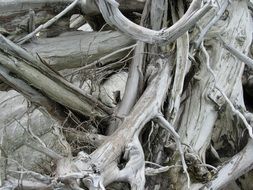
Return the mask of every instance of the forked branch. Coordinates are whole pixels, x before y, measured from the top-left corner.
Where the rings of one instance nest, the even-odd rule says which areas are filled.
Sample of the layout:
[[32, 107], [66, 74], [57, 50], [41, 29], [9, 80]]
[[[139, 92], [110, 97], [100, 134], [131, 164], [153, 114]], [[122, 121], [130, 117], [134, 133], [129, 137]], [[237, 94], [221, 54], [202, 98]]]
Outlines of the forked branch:
[[202, 8], [200, 8], [202, 0], [194, 0], [188, 10], [182, 18], [177, 22], [169, 28], [158, 31], [152, 30], [141, 26], [134, 23], [125, 17], [120, 11], [118, 7], [118, 3], [113, 0], [107, 1], [109, 0], [97, 0], [97, 3], [102, 14], [107, 23], [115, 27], [124, 33], [128, 34], [133, 38], [144, 42], [152, 44], [156, 43], [163, 44], [172, 42], [175, 40], [196, 24], [196, 22], [206, 14], [213, 6], [211, 1], [207, 2]]

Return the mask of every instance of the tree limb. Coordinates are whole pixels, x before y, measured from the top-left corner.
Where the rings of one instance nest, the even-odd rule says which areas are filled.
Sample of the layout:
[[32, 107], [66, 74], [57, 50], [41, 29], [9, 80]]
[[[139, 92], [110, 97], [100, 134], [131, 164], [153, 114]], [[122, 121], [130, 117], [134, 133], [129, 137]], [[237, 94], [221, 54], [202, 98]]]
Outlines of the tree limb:
[[[82, 67], [76, 71], [80, 71], [80, 70], [93, 67], [102, 63], [103, 65], [109, 62], [117, 60], [124, 56], [128, 51], [123, 49], [124, 48], [135, 43], [135, 41], [124, 35], [118, 32], [114, 31], [90, 32], [77, 31], [75, 32], [70, 32], [60, 36], [52, 38], [40, 39], [34, 40], [33, 42], [25, 44], [22, 47], [33, 54], [35, 57], [38, 55], [47, 61], [53, 69], [58, 70], [68, 69]], [[123, 50], [114, 54], [112, 53], [119, 50], [119, 48]], [[110, 57], [109, 54], [112, 54]]]
[[[83, 114], [89, 116], [95, 115], [101, 117], [105, 116], [107, 111], [111, 112], [109, 108], [108, 108], [99, 101], [93, 97], [85, 93], [80, 89], [75, 86], [64, 79], [52, 69], [40, 61], [37, 60], [24, 50], [8, 40], [1, 36], [3, 46], [0, 47], [4, 52], [7, 50], [7, 55], [2, 52], [0, 58], [0, 63], [9, 70], [28, 82], [41, 91], [46, 94], [52, 99], [62, 104]], [[11, 54], [15, 53], [16, 55], [18, 53], [19, 56], [15, 55], [11, 56], [8, 53]], [[23, 57], [26, 61], [22, 60]]]
[[253, 152], [253, 140], [251, 139], [250, 138], [247, 144], [244, 149], [237, 154], [231, 159], [223, 166], [222, 167], [217, 174], [214, 179], [209, 182], [200, 189], [206, 189], [204, 188], [213, 189], [220, 189], [233, 180], [237, 179], [239, 177], [252, 169], [253, 169], [253, 162], [252, 158]]
[[169, 28], [160, 30], [161, 31], [155, 31], [135, 24], [129, 20], [119, 11], [118, 6], [109, 2], [104, 0], [97, 0], [97, 3], [102, 14], [107, 23], [114, 26], [121, 31], [129, 35], [133, 38], [150, 44], [157, 43], [169, 43], [175, 40], [188, 30], [201, 18], [212, 8], [211, 0], [207, 3], [201, 8], [199, 9], [201, 1], [197, 0], [194, 0], [188, 10], [182, 18], [176, 23]]

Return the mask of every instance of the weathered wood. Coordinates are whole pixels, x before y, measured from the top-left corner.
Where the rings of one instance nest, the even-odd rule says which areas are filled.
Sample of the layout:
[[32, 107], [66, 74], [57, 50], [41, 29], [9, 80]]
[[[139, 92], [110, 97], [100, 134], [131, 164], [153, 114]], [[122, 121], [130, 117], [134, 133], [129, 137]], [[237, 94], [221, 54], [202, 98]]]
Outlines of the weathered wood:
[[[231, 93], [235, 90], [241, 90], [236, 87], [238, 82], [241, 80], [243, 68], [243, 63], [239, 60], [232, 57], [228, 57], [228, 52], [223, 50], [222, 44], [212, 42], [213, 39], [210, 35], [210, 46], [213, 50], [208, 57], [205, 57], [203, 52], [200, 56], [202, 65], [198, 74], [193, 80], [196, 82], [194, 88], [189, 89], [192, 96], [187, 99], [185, 111], [179, 125], [181, 138], [186, 144], [190, 144], [197, 153], [204, 159], [205, 157], [205, 152], [210, 140], [214, 124], [217, 118], [217, 113], [211, 99], [217, 96], [212, 97], [212, 90], [217, 85], [226, 95], [234, 100], [237, 98], [235, 97], [230, 97]], [[225, 30], [220, 31], [220, 28], [215, 28], [217, 33], [221, 33], [223, 37], [232, 43], [242, 52], [248, 52], [252, 37], [251, 34], [250, 24], [251, 22], [249, 13], [245, 13], [245, 8], [248, 5], [244, 2], [234, 2], [230, 6], [231, 16], [234, 10], [238, 15], [230, 17], [230, 21], [219, 21], [222, 22], [229, 22]], [[234, 31], [237, 26], [233, 23], [238, 23], [238, 19], [240, 19], [239, 14], [244, 18], [239, 26], [240, 30], [236, 33]], [[235, 39], [232, 41], [232, 37], [240, 36], [243, 30], [245, 40], [239, 41]], [[216, 82], [207, 65], [210, 60], [210, 65], [216, 77]], [[230, 72], [226, 72], [229, 68]], [[190, 116], [191, 120], [188, 119]]]
[[216, 177], [207, 184], [201, 187], [199, 186], [195, 188], [193, 188], [193, 190], [209, 188], [207, 189], [218, 189], [225, 188], [228, 183], [244, 174], [253, 169], [253, 162], [252, 158], [253, 152], [253, 140], [251, 139], [250, 138], [248, 143], [243, 150], [230, 159], [219, 171]]
[[[2, 0], [0, 2], [0, 33], [7, 35], [9, 35], [13, 38], [17, 38], [19, 37], [14, 35], [20, 35], [27, 34], [29, 31], [30, 10], [33, 10], [35, 13], [33, 20], [34, 24], [36, 27], [50, 19], [55, 15], [63, 10], [72, 0], [55, 0], [57, 1], [49, 0], [44, 0], [46, 1], [41, 0], [35, 1], [28, 0], [20, 1], [12, 0], [8, 1]], [[66, 31], [68, 23], [65, 19], [65, 22], [63, 23], [58, 22], [63, 30], [63, 24]], [[78, 11], [74, 10], [71, 14]]]
[[7, 90], [11, 89], [11, 87], [2, 81], [0, 81], [0, 91], [9, 91]]
[[[55, 71], [44, 62], [41, 59], [39, 60], [34, 57], [23, 49], [4, 37], [4, 36], [0, 35], [0, 43], [2, 44], [1, 48], [2, 52], [1, 60], [1, 64], [11, 71], [18, 75], [25, 80], [30, 83], [34, 85], [37, 89], [41, 90], [54, 100], [54, 94], [55, 93], [57, 99], [57, 90], [61, 91], [60, 89], [66, 89], [66, 94], [61, 94], [62, 97], [61, 102], [62, 103], [63, 97], [67, 98], [67, 104], [72, 108], [70, 99], [75, 97], [77, 101], [85, 101], [79, 105], [76, 101], [77, 111], [81, 113], [85, 113], [87, 111], [88, 116], [91, 116], [93, 111], [97, 116], [101, 116], [107, 112], [112, 112], [107, 107], [94, 97], [84, 92], [83, 91], [64, 79], [60, 74]], [[53, 94], [46, 86], [48, 85], [41, 79], [45, 79], [47, 82], [57, 88], [53, 88], [54, 93]], [[18, 62], [23, 67], [23, 73], [18, 67]], [[29, 73], [30, 71], [35, 71], [35, 73], [32, 72], [30, 76]], [[38, 83], [35, 86], [33, 82]], [[96, 107], [98, 110], [92, 110]], [[38, 80], [39, 77], [43, 77], [41, 78]], [[51, 83], [48, 81], [53, 81]], [[80, 107], [85, 106], [82, 108]]]
[[[79, 31], [77, 32], [67, 33], [64, 35], [55, 38], [39, 39], [31, 43], [22, 45], [25, 48], [35, 56], [38, 54], [44, 59], [56, 70], [60, 70], [81, 67], [93, 62], [104, 56], [129, 45], [133, 45], [134, 41], [128, 37], [118, 32], [109, 31], [96, 33], [97, 32], [87, 32]], [[124, 51], [108, 58], [104, 62], [114, 61], [124, 56], [129, 51]]]
[[[189, 53], [189, 35], [187, 31], [186, 33], [179, 38], [177, 39], [176, 44], [177, 51], [176, 62], [176, 66], [174, 78], [173, 87], [172, 87], [168, 105], [168, 110], [166, 116], [169, 121], [173, 124], [174, 124], [177, 117], [180, 105], [181, 97], [183, 90], [184, 83], [185, 77], [187, 73], [190, 66], [189, 67], [190, 64], [188, 59]], [[178, 0], [177, 6], [173, 3], [171, 2], [172, 17], [174, 24], [178, 19], [183, 16], [184, 12], [183, 4], [182, 0]], [[179, 8], [178, 12], [178, 16], [177, 16], [176, 12], [176, 7], [178, 7]]]
[[[142, 149], [139, 143], [138, 137], [141, 131], [147, 122], [158, 115], [166, 96], [167, 89], [171, 81], [169, 63], [171, 62], [171, 58], [167, 58], [163, 59], [158, 59], [156, 63], [161, 66], [151, 83], [147, 88], [128, 116], [123, 121], [119, 128], [110, 137], [107, 141], [106, 141], [92, 153], [87, 161], [78, 160], [75, 164], [83, 173], [91, 169], [91, 167], [95, 168], [100, 173], [96, 173], [90, 175], [83, 180], [89, 181], [88, 187], [91, 189], [94, 188], [102, 188], [116, 180], [126, 181], [131, 184], [132, 189], [144, 189], [145, 182], [144, 175], [144, 159]], [[120, 155], [128, 152], [133, 154], [125, 157], [128, 161], [124, 169], [121, 170], [116, 166]], [[99, 183], [96, 182], [98, 179]]]
[[[212, 1], [207, 2], [204, 6], [200, 8], [202, 2], [198, 0], [194, 0], [188, 10], [180, 20], [173, 25], [168, 28], [160, 30], [161, 31], [153, 30], [149, 29], [136, 24], [132, 22], [128, 19], [120, 12], [119, 8], [110, 2], [102, 0], [97, 0], [98, 5], [103, 16], [106, 22], [112, 26], [115, 26], [119, 30], [127, 34], [133, 38], [144, 42], [152, 44], [156, 43], [161, 44], [166, 44], [174, 41], [175, 40], [196, 24], [196, 22], [204, 16], [208, 11], [212, 9]], [[115, 16], [111, 16], [112, 13]], [[111, 2], [115, 2], [114, 0]]]
[[[247, 8], [247, 4], [246, 1], [233, 1], [233, 3], [229, 5], [228, 9], [230, 17], [227, 19], [219, 20], [212, 28], [206, 36], [205, 44], [206, 48], [202, 45], [201, 51], [198, 55], [198, 59], [200, 63], [200, 68], [192, 80], [192, 84], [186, 92], [192, 95], [186, 99], [181, 115], [180, 120], [178, 120], [179, 133], [183, 143], [188, 144], [205, 164], [206, 157], [206, 151], [210, 143], [215, 123], [218, 117], [219, 109], [227, 104], [227, 102], [222, 94], [217, 91], [216, 87], [222, 90], [225, 95], [235, 104], [243, 107], [243, 105], [240, 101], [242, 97], [241, 88], [241, 81], [244, 65], [241, 61], [231, 56], [227, 56], [231, 53], [223, 49], [222, 43], [217, 43], [215, 37], [215, 33], [220, 35], [236, 47], [239, 52], [248, 52], [252, 38], [250, 25], [251, 21], [249, 12], [246, 12]], [[182, 188], [180, 178], [177, 178], [177, 184], [176, 188]], [[226, 26], [226, 28], [220, 28], [220, 25]], [[207, 173], [203, 171], [202, 175], [206, 175]], [[244, 40], [238, 40], [239, 36], [243, 39]], [[204, 17], [203, 22], [205, 19], [210, 20]], [[239, 25], [234, 24], [239, 22]], [[236, 132], [239, 130], [235, 128]]]
[[[29, 23], [28, 28], [29, 26], [28, 33], [30, 33], [18, 40], [18, 44], [22, 44], [24, 43], [35, 36], [35, 35], [40, 34], [38, 33], [44, 29], [46, 29], [52, 25], [56, 22], [62, 17], [72, 10], [75, 7], [79, 0], [74, 0], [74, 1], [58, 14], [49, 20], [45, 23], [41, 25], [36, 28], [32, 29], [30, 28], [33, 28], [32, 25], [36, 25], [32, 23], [34, 19], [35, 18], [33, 18], [35, 14], [31, 16], [30, 11], [29, 12], [30, 17], [29, 18]], [[33, 13], [35, 12], [33, 11], [32, 11]]]
[[[73, 32], [49, 39], [40, 39], [24, 45], [26, 51], [0, 36], [0, 74], [4, 80], [38, 104], [44, 104], [43, 96], [80, 113], [75, 116], [70, 111], [66, 119], [74, 120], [74, 126], [64, 122], [64, 134], [73, 149], [71, 154], [69, 150], [67, 156], [59, 156], [42, 146], [29, 146], [56, 159], [55, 168], [49, 172], [56, 179], [47, 181], [51, 188], [70, 189], [81, 190], [83, 185], [91, 190], [95, 189], [104, 190], [106, 185], [120, 181], [127, 182], [132, 190], [144, 189], [145, 181], [145, 163], [152, 167], [153, 174], [168, 171], [163, 174], [147, 178], [146, 187], [150, 189], [187, 189], [187, 181], [182, 170], [190, 172], [191, 184], [190, 189], [211, 188], [230, 188], [227, 184], [252, 169], [252, 140], [247, 141], [248, 136], [253, 137], [252, 130], [253, 119], [252, 114], [246, 111], [244, 103], [241, 78], [245, 63], [251, 65], [251, 61], [247, 56], [252, 38], [252, 22], [248, 7], [248, 0], [188, 1], [171, 1], [169, 6], [167, 0], [149, 0], [146, 5], [145, 28], [130, 22], [129, 12], [123, 18], [118, 9], [118, 3], [113, 0], [99, 0], [104, 6], [102, 11], [108, 23], [111, 22], [124, 32], [136, 39], [158, 44], [145, 45], [140, 41], [134, 54], [126, 58], [132, 61], [125, 96], [121, 103], [112, 96], [112, 92], [107, 93], [109, 98], [117, 104], [115, 110], [111, 110], [94, 97], [104, 96], [103, 86], [114, 77], [115, 68], [124, 63], [120, 61], [101, 67], [105, 64], [123, 57], [128, 50], [136, 46], [131, 45], [134, 41], [116, 32], [84, 33]], [[76, 73], [85, 69], [90, 72], [92, 68], [96, 85], [89, 81], [86, 85], [100, 89], [100, 95], [91, 96], [66, 81], [55, 69], [74, 77], [72, 81], [82, 84], [84, 72]], [[73, 11], [89, 13], [85, 19], [92, 18], [97, 25], [102, 26], [104, 22], [93, 0], [81, 1]], [[196, 22], [196, 27], [187, 28], [197, 12], [205, 9], [211, 1], [216, 6]], [[24, 188], [50, 188], [44, 184], [30, 182], [24, 174]], [[132, 5], [144, 2], [137, 0], [126, 0], [117, 2]], [[171, 18], [180, 27], [158, 31], [161, 27], [166, 28], [172, 24]], [[13, 182], [13, 187], [17, 187], [17, 180], [9, 177], [12, 172], [7, 171], [9, 183]], [[63, 10], [70, 1], [66, 1], [59, 10], [45, 13], [54, 16], [57, 11]], [[116, 122], [109, 136], [105, 136], [114, 118]], [[23, 141], [19, 139], [8, 146], [16, 148]], [[174, 135], [168, 135], [167, 131], [159, 130], [156, 121]], [[172, 63], [167, 52], [175, 53], [176, 61]], [[19, 136], [11, 125], [7, 130], [13, 130], [12, 137]], [[97, 83], [101, 75], [105, 77], [99, 87]], [[7, 34], [11, 38], [19, 38], [18, 34]], [[43, 172], [37, 175], [42, 179], [47, 179]], [[65, 144], [57, 150], [65, 150], [69, 145]], [[181, 16], [186, 17], [185, 21], [176, 22]], [[184, 142], [184, 154], [180, 144], [180, 139]], [[160, 35], [152, 38], [149, 32]], [[162, 117], [167, 111], [168, 121]], [[67, 27], [68, 17], [63, 22]], [[5, 112], [1, 112], [0, 118], [4, 117]], [[114, 189], [128, 189], [119, 186]], [[34, 27], [30, 23], [29, 32]], [[172, 136], [176, 137], [176, 146]], [[106, 46], [110, 46], [111, 50], [107, 50]], [[25, 17], [19, 17], [18, 22]], [[179, 155], [176, 147], [180, 148]], [[132, 13], [139, 17], [139, 13]], [[191, 2], [190, 8], [185, 12]], [[143, 29], [147, 35], [142, 34]], [[61, 134], [59, 140], [64, 138]], [[210, 152], [206, 150], [211, 146]], [[86, 146], [92, 144], [92, 148]], [[216, 167], [221, 166], [220, 170]], [[77, 68], [72, 70], [63, 70]]]
[[59, 104], [42, 95], [42, 94], [29, 85], [23, 81], [13, 76], [11, 76], [11, 72], [7, 69], [0, 65], [0, 79], [14, 89], [19, 92], [30, 101], [35, 105], [44, 107], [50, 115], [58, 121], [58, 122], [63, 123], [65, 119], [66, 115], [61, 109]]
[[44, 93], [52, 99], [60, 103], [61, 104], [81, 113], [88, 116], [97, 116], [102, 117], [106, 115], [102, 110], [99, 111], [95, 109], [96, 105], [91, 105], [90, 103], [86, 102], [84, 97], [79, 96], [61, 86], [52, 79], [49, 78], [41, 73], [41, 72], [30, 66], [21, 60], [14, 59], [5, 55], [2, 54], [0, 57], [0, 63], [5, 67], [9, 69], [9, 70], [17, 75], [22, 78], [29, 83], [40, 90], [40, 91]]
[[[47, 10], [50, 9], [55, 12], [56, 12], [60, 11], [62, 7], [64, 7], [74, 1], [72, 0], [35, 0], [37, 1], [29, 0], [7, 0], [9, 1], [4, 0], [0, 0], [0, 4], [1, 4], [0, 8], [1, 16], [4, 15], [9, 15], [13, 13], [15, 13], [29, 11], [29, 9], [37, 10], [41, 10], [43, 9]], [[57, 7], [57, 9], [54, 8]]]
[[[1, 101], [0, 102], [0, 108], [1, 112], [0, 121], [0, 133], [2, 134], [1, 151], [3, 150], [0, 160], [4, 162], [7, 161], [6, 164], [8, 176], [18, 176], [12, 172], [10, 174], [9, 170], [16, 170], [20, 166], [14, 160], [24, 159], [26, 161], [21, 165], [28, 170], [31, 170], [35, 172], [43, 172], [43, 168], [40, 168], [38, 163], [45, 164], [47, 158], [45, 155], [35, 152], [29, 148], [23, 145], [28, 142], [32, 144], [37, 144], [41, 143], [32, 137], [36, 137], [34, 136], [41, 138], [41, 141], [46, 143], [48, 149], [55, 151], [60, 154], [65, 155], [64, 151], [61, 144], [57, 142], [59, 140], [52, 126], [58, 127], [57, 122], [46, 114], [44, 114], [38, 110], [34, 110], [34, 107], [28, 107], [28, 103], [23, 96], [14, 90], [10, 90], [9, 92], [0, 92]], [[5, 157], [8, 157], [8, 160], [5, 160]]]
[[4, 182], [6, 180], [6, 176], [7, 160], [7, 156], [3, 148], [3, 140], [4, 142], [3, 132], [0, 136], [0, 187], [3, 186]]
[[[72, 0], [35, 0], [37, 1], [31, 0], [0, 0], [0, 15], [9, 15], [14, 13], [21, 12], [29, 11], [29, 9], [38, 10], [48, 10], [50, 9], [56, 13], [60, 11], [64, 7], [65, 7], [72, 2], [74, 1]], [[117, 1], [121, 4], [120, 9], [124, 11], [140, 11], [142, 10], [144, 6], [145, 0], [119, 0]], [[80, 0], [79, 4], [79, 8], [80, 10], [80, 7], [84, 14], [89, 14], [93, 15], [95, 14], [99, 14], [99, 10], [95, 4], [96, 3], [92, 0], [88, 0], [86, 1]]]
[[[34, 23], [36, 27], [46, 22], [60, 12], [74, 0], [36, 0], [38, 1], [30, 0], [0, 0], [0, 33], [12, 36], [13, 39], [16, 34], [22, 35], [27, 34], [29, 26], [29, 13], [31, 9], [35, 12], [34, 19]], [[85, 0], [80, 0], [77, 6], [65, 16], [69, 17], [73, 14], [82, 14], [86, 16], [88, 22], [93, 17], [100, 14], [99, 10], [93, 0], [83, 1]], [[143, 9], [144, 3], [143, 1], [130, 0], [128, 1], [124, 0], [120, 0], [121, 6], [121, 10], [125, 12], [140, 11]], [[69, 18], [68, 20], [61, 19], [61, 21], [57, 22], [56, 26], [49, 28], [47, 35], [56, 35], [63, 31], [63, 26], [65, 32], [68, 30]]]
[[[120, 5], [120, 10], [122, 10], [124, 12], [132, 12], [136, 11], [137, 12], [142, 11], [143, 8], [146, 0], [117, 0], [117, 1]], [[91, 16], [97, 14], [101, 14], [97, 6], [95, 1], [93, 0], [86, 0], [81, 2], [81, 8], [84, 14], [91, 15]]]

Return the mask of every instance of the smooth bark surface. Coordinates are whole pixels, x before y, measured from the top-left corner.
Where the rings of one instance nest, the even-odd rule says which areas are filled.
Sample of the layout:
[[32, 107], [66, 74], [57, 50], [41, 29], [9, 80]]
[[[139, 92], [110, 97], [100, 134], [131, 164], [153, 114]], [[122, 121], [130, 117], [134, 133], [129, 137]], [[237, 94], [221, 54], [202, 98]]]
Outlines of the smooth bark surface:
[[[46, 39], [41, 39], [25, 45], [23, 46], [26, 50], [30, 52], [35, 56], [38, 54], [43, 58], [56, 70], [60, 70], [81, 67], [89, 64], [95, 61], [104, 56], [122, 48], [133, 44], [135, 41], [127, 37], [118, 32], [109, 31], [105, 32], [96, 33], [92, 32], [82, 32], [78, 32], [67, 34], [58, 37]], [[105, 62], [115, 61], [125, 56], [127, 51], [123, 51], [113, 56], [108, 58]]]

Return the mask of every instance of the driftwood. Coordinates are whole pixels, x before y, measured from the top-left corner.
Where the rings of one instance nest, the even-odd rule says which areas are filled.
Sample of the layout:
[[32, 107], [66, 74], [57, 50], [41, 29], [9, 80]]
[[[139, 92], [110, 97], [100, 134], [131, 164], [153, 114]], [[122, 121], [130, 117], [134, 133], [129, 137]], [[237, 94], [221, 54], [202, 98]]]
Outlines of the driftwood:
[[[2, 15], [6, 15], [11, 14], [14, 12], [19, 12], [17, 11], [24, 12], [30, 10], [28, 9], [41, 10], [45, 10], [46, 6], [46, 10], [50, 9], [55, 12], [59, 12], [65, 7], [72, 2], [74, 1], [70, 0], [40, 0], [36, 1], [30, 0], [22, 0], [18, 1], [14, 0], [4, 1], [6, 0], [0, 0], [1, 6], [0, 10]], [[121, 10], [126, 11], [140, 11], [143, 9], [145, 1], [139, 0], [141, 1], [129, 0], [130, 1], [124, 0], [119, 0]], [[78, 4], [77, 8], [82, 8], [82, 11], [86, 14], [98, 14], [99, 12], [98, 8], [97, 7], [94, 3], [93, 1], [89, 0], [87, 1], [79, 1]], [[57, 9], [54, 8], [57, 7]]]
[[[4, 34], [9, 35], [14, 39], [18, 40], [28, 33], [30, 33], [29, 28], [32, 26], [37, 28], [39, 25], [43, 24], [47, 21], [52, 18], [59, 13], [71, 3], [72, 3], [72, 0], [40, 0], [36, 1], [28, 0], [10, 0], [6, 1], [2, 0], [0, 2], [1, 5], [0, 10], [0, 32]], [[68, 28], [69, 24], [70, 15], [75, 14], [84, 14], [87, 22], [91, 22], [91, 25], [99, 24], [93, 19], [96, 18], [102, 19], [103, 18], [98, 16], [99, 12], [98, 8], [95, 4], [93, 0], [83, 1], [85, 0], [79, 0], [77, 5], [70, 11], [66, 15], [66, 16], [45, 32], [47, 36], [56, 36], [63, 32], [71, 29]], [[127, 1], [125, 0], [121, 0], [121, 10], [125, 12], [130, 12], [134, 11], [138, 12], [142, 10], [144, 5], [144, 1], [137, 1], [133, 0]]]
[[[52, 1], [14, 0], [0, 1], [0, 70], [1, 90], [10, 90], [6, 92], [0, 92], [0, 96], [7, 97], [0, 104], [1, 112], [7, 104], [6, 115], [0, 115], [0, 190], [11, 189], [70, 189], [79, 190], [87, 188], [91, 190], [118, 189], [142, 190], [147, 189], [202, 189], [251, 188], [245, 182], [252, 180], [253, 161], [252, 156], [253, 123], [252, 104], [245, 94], [252, 97], [252, 68], [253, 62], [249, 55], [252, 41], [252, 2], [247, 0], [185, 1], [148, 0], [144, 1], [132, 0], [128, 1], [122, 0]], [[72, 14], [82, 14], [85, 20], [99, 29], [106, 24], [101, 30], [111, 30], [95, 32], [70, 31], [69, 19]], [[46, 23], [43, 30], [35, 35], [38, 26], [50, 20], [51, 28]], [[62, 11], [72, 2], [77, 3], [67, 13]], [[41, 154], [49, 163], [35, 162]], [[115, 85], [111, 83], [112, 79], [125, 75]], [[42, 170], [37, 165], [44, 164], [48, 171]], [[26, 158], [28, 162], [22, 163], [19, 156]], [[28, 157], [31, 151], [35, 151], [37, 155]], [[57, 32], [62, 25], [66, 30]], [[21, 104], [24, 97], [28, 104]], [[18, 45], [19, 40], [25, 44]], [[111, 31], [112, 27], [119, 31]], [[49, 30], [53, 34], [50, 39]], [[29, 32], [33, 35], [25, 37]], [[47, 17], [41, 16], [42, 11]], [[55, 145], [50, 144], [51, 140]]]
[[[87, 65], [96, 61], [100, 58], [105, 56], [122, 48], [132, 45], [134, 41], [123, 35], [118, 32], [111, 31], [98, 33], [88, 32], [75, 32], [68, 34], [63, 35], [58, 37], [46, 39], [39, 39], [31, 43], [22, 45], [26, 50], [30, 52], [35, 56], [39, 55], [44, 59], [51, 65], [53, 69], [58, 70], [68, 69], [75, 68]], [[125, 56], [128, 50], [121, 52], [109, 57], [103, 61], [103, 65], [104, 64], [111, 61], [115, 61]]]
[[[60, 101], [60, 103], [75, 110], [88, 116], [94, 111], [94, 115], [99, 116], [104, 116], [106, 107], [106, 106], [100, 111], [94, 110], [94, 107], [101, 105], [98, 101], [94, 100], [90, 95], [84, 93], [73, 85], [68, 82], [53, 70], [41, 61], [34, 58], [24, 50], [19, 47], [13, 43], [1, 36], [2, 48], [9, 48], [7, 51], [8, 52], [18, 53], [20, 57], [10, 57], [8, 54], [4, 53], [1, 54], [1, 64], [12, 72], [20, 77], [26, 81], [33, 86], [37, 86], [40, 91], [46, 94], [52, 99], [56, 101]], [[7, 50], [2, 49], [3, 52]], [[59, 94], [56, 92], [62, 92]], [[61, 85], [58, 84], [61, 83]]]

